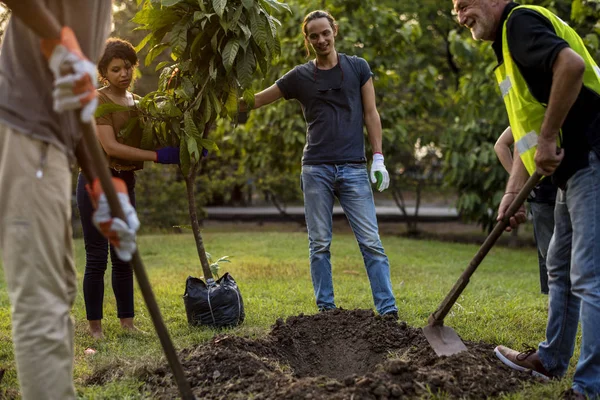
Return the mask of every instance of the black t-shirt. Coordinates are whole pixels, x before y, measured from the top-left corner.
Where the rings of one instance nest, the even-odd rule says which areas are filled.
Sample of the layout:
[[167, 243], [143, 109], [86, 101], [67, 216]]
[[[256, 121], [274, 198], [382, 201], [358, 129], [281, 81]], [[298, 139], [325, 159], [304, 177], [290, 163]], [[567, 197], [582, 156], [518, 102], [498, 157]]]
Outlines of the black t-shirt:
[[[551, 22], [544, 16], [533, 10], [524, 8], [513, 11], [507, 23], [507, 40], [512, 58], [528, 85], [530, 91], [536, 100], [543, 104], [548, 104], [552, 83], [552, 69], [558, 53], [565, 47], [569, 47], [568, 43], [557, 35]], [[586, 87], [582, 87], [580, 94], [569, 112], [562, 128], [562, 140], [561, 145], [565, 151], [565, 157], [555, 172], [552, 180], [559, 186], [564, 187], [568, 179], [577, 171], [588, 166], [588, 153], [592, 148], [600, 156], [600, 96]], [[499, 63], [503, 63], [502, 46], [502, 28], [511, 10], [519, 5], [515, 3], [510, 3], [505, 7], [493, 47]]]
[[313, 61], [295, 67], [276, 82], [285, 99], [296, 99], [301, 103], [304, 116], [307, 123], [307, 136], [302, 161], [302, 165], [357, 163], [366, 163], [362, 94], [361, 88], [372, 78], [372, 73], [366, 60], [356, 56], [348, 56], [339, 52], [339, 64], [328, 70], [317, 69]]

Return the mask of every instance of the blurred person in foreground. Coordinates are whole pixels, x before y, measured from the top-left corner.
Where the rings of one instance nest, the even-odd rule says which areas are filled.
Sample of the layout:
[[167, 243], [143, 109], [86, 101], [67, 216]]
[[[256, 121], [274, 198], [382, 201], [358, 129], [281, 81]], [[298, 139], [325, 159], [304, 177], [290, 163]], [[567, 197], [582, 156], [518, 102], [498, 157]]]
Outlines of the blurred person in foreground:
[[124, 183], [118, 180], [114, 182], [127, 222], [111, 217], [107, 201], [98, 180], [98, 167], [90, 163], [89, 151], [83, 141], [79, 122], [92, 123], [97, 101], [95, 89], [97, 60], [110, 30], [112, 7], [111, 0], [83, 1], [53, 0], [4, 0], [13, 12], [2, 45], [0, 60], [0, 244], [11, 309], [13, 339], [17, 372], [22, 398], [26, 400], [54, 399], [59, 400], [76, 398], [73, 380], [73, 324], [70, 314], [76, 293], [76, 274], [73, 260], [71, 226], [71, 165], [76, 160], [90, 183], [90, 191], [97, 207], [93, 218], [96, 225], [116, 245], [124, 259], [130, 259], [135, 249], [135, 233], [139, 225], [135, 211], [130, 205]]

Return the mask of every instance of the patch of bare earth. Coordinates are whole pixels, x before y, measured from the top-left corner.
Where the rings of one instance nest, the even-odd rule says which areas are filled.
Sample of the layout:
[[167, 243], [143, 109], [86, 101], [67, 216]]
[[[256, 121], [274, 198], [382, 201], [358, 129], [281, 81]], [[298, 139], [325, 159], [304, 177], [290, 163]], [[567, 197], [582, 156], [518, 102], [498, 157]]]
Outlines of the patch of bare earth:
[[[267, 337], [252, 340], [231, 335], [216, 335], [211, 342], [183, 350], [180, 355], [187, 377], [198, 399], [412, 399], [443, 391], [450, 398], [485, 398], [520, 390], [526, 382], [540, 381], [526, 374], [518, 373], [503, 365], [493, 354], [493, 346], [489, 344], [466, 342], [469, 351], [448, 357], [437, 357], [429, 345], [421, 330], [393, 320], [377, 316], [370, 310], [336, 310], [314, 315], [302, 315], [290, 317], [285, 321], [278, 319]], [[167, 365], [141, 377], [147, 382], [143, 389], [144, 395], [158, 399], [175, 399], [179, 394]]]

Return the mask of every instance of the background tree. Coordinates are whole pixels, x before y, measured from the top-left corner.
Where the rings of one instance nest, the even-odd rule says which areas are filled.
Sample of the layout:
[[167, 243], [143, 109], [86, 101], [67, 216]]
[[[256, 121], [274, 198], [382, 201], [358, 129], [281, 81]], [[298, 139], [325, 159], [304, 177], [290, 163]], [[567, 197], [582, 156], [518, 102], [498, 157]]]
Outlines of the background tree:
[[[218, 149], [214, 141], [207, 139], [215, 122], [219, 119], [236, 116], [240, 94], [248, 104], [253, 104], [252, 78], [257, 74], [265, 74], [271, 61], [280, 54], [280, 45], [276, 30], [279, 23], [270, 13], [287, 10], [288, 6], [275, 0], [215, 0], [209, 3], [195, 0], [138, 0], [139, 10], [132, 21], [140, 25], [140, 29], [151, 32], [141, 41], [137, 48], [150, 47], [143, 64], [148, 65], [165, 50], [170, 49], [172, 61], [161, 62], [156, 68], [161, 70], [157, 90], [149, 93], [140, 100], [141, 115], [140, 120], [143, 127], [142, 147], [179, 146], [182, 172], [187, 189], [190, 219], [205, 279], [210, 284], [213, 279], [200, 231], [195, 200], [195, 184], [204, 148], [213, 151]], [[134, 129], [135, 119], [128, 124], [129, 129]]]

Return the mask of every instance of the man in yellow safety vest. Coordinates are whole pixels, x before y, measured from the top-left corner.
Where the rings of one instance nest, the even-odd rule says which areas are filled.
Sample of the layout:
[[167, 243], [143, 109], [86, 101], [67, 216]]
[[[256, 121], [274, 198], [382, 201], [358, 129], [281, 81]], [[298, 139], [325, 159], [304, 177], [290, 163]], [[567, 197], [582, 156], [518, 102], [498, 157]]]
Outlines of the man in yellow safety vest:
[[[566, 373], [574, 348], [579, 320], [582, 328], [581, 352], [569, 396], [577, 398], [600, 398], [600, 262], [600, 70], [586, 49], [580, 36], [563, 21], [545, 8], [534, 6], [522, 6], [509, 0], [452, 0], [460, 24], [469, 28], [474, 39], [491, 41], [499, 63], [495, 73], [506, 107], [514, 137], [514, 161], [506, 191], [499, 208], [498, 219], [502, 218], [508, 207], [530, 174], [536, 170], [546, 176], [550, 176], [559, 188], [556, 201], [554, 233], [548, 251], [547, 266], [549, 277], [549, 312], [545, 340], [535, 349], [521, 353], [500, 345], [495, 350], [496, 355], [510, 367], [548, 378], [561, 377]], [[509, 220], [513, 228], [526, 219], [522, 210]]]

